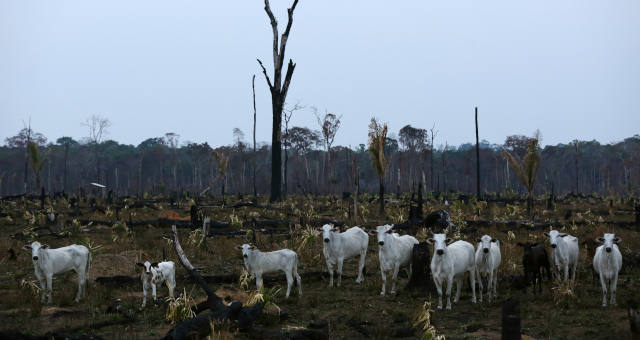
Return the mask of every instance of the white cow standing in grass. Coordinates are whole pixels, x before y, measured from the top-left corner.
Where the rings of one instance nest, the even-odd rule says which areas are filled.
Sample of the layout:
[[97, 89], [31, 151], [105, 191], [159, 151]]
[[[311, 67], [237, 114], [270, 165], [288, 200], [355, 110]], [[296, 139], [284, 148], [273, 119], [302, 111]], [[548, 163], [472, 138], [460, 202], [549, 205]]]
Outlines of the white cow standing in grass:
[[[549, 239], [552, 250], [551, 256], [554, 270], [553, 271], [556, 278], [565, 282], [569, 279], [569, 271], [571, 268], [571, 279], [575, 280], [576, 271], [578, 263], [579, 247], [577, 238], [565, 233], [561, 233], [556, 230], [551, 230], [549, 233], [545, 232], [544, 235], [550, 238]], [[562, 272], [565, 276], [561, 276]]]
[[603, 244], [596, 248], [596, 253], [593, 259], [593, 266], [595, 270], [599, 275], [602, 287], [603, 296], [602, 307], [607, 307], [606, 297], [607, 291], [606, 284], [608, 279], [610, 282], [610, 287], [611, 293], [610, 302], [611, 306], [616, 304], [616, 291], [618, 275], [622, 265], [622, 256], [617, 245], [617, 243], [621, 242], [621, 239], [610, 233], [605, 233], [603, 237], [596, 238], [596, 242]]
[[450, 298], [453, 280], [456, 280], [457, 291], [454, 299], [454, 303], [458, 302], [462, 284], [465, 273], [469, 272], [472, 291], [472, 302], [476, 304], [475, 283], [475, 270], [474, 247], [470, 243], [461, 240], [451, 243], [451, 239], [446, 237], [446, 234], [435, 234], [426, 241], [433, 246], [434, 250], [430, 267], [432, 274], [439, 296], [438, 310], [442, 310], [442, 289], [443, 281], [447, 280], [447, 304], [446, 309], [451, 309], [451, 302]]
[[141, 275], [141, 279], [143, 284], [143, 300], [142, 307], [145, 307], [146, 303], [147, 292], [151, 287], [153, 300], [155, 301], [156, 297], [156, 286], [166, 282], [169, 292], [170, 299], [174, 297], [174, 290], [176, 285], [175, 280], [175, 266], [173, 261], [168, 261], [157, 263], [158, 262], [150, 263], [148, 260], [143, 263], [137, 263], [137, 265], [144, 268]]
[[475, 255], [475, 262], [479, 286], [479, 299], [481, 303], [483, 300], [483, 276], [487, 276], [488, 285], [487, 290], [488, 296], [488, 300], [490, 303], [492, 296], [497, 298], [497, 273], [501, 260], [500, 242], [488, 235], [484, 235], [479, 239], [477, 240], [478, 246]]
[[89, 278], [89, 274], [91, 263], [91, 256], [89, 251], [84, 245], [73, 245], [52, 249], [46, 244], [42, 245], [36, 241], [29, 245], [23, 246], [23, 249], [32, 251], [32, 261], [34, 266], [35, 274], [40, 283], [42, 291], [41, 303], [45, 303], [45, 297], [48, 296], [48, 303], [52, 303], [52, 283], [53, 275], [67, 272], [73, 270], [78, 274], [78, 292], [75, 301], [78, 303], [82, 296], [86, 295], [86, 282]]
[[301, 282], [301, 278], [297, 272], [298, 258], [297, 253], [289, 249], [285, 249], [269, 252], [262, 252], [254, 246], [247, 244], [242, 245], [235, 248], [241, 250], [243, 255], [244, 264], [249, 274], [256, 277], [256, 283], [257, 289], [259, 292], [263, 284], [262, 275], [266, 273], [282, 271], [286, 274], [287, 284], [286, 298], [288, 298], [295, 279], [298, 285], [299, 295], [302, 295]]
[[357, 278], [355, 283], [360, 283], [364, 281], [363, 272], [369, 239], [369, 235], [360, 228], [356, 226], [352, 227], [341, 233], [339, 229], [325, 223], [321, 230], [323, 237], [323, 252], [327, 265], [330, 278], [329, 286], [333, 288], [333, 277], [334, 267], [337, 267], [337, 271], [338, 277], [337, 286], [341, 286], [341, 279], [343, 264], [344, 260], [360, 255]]
[[383, 296], [386, 294], [386, 289], [387, 273], [393, 270], [391, 294], [396, 294], [396, 283], [399, 270], [401, 266], [408, 265], [409, 277], [411, 276], [412, 254], [413, 246], [419, 243], [415, 237], [408, 235], [399, 236], [393, 229], [392, 225], [377, 226], [376, 231], [370, 231], [370, 235], [377, 235], [379, 250], [379, 259], [382, 278], [382, 289], [380, 295]]

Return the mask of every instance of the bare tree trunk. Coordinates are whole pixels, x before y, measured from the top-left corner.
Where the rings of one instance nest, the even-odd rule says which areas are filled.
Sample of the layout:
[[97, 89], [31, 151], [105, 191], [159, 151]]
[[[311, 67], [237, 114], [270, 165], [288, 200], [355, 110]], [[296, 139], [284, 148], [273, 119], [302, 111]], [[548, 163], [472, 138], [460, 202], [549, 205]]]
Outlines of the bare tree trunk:
[[352, 169], [354, 181], [354, 211], [354, 215], [353, 213], [354, 219], [354, 224], [358, 224], [358, 203], [359, 181], [359, 171], [358, 166], [357, 157], [354, 157]]
[[384, 205], [385, 205], [384, 198], [384, 177], [382, 176], [380, 177], [379, 178], [379, 188], [380, 208], [380, 215], [383, 216], [385, 212]]
[[398, 167], [397, 170], [397, 199], [400, 199], [400, 184], [401, 180], [400, 171], [400, 167]]
[[480, 180], [480, 161], [479, 144], [478, 123], [478, 111], [476, 106], [475, 111], [475, 120], [476, 142], [476, 154], [477, 160], [476, 164], [477, 182], [477, 197], [479, 201], [481, 199]]
[[578, 146], [578, 142], [576, 139], [575, 144], [575, 149], [576, 153], [575, 158], [575, 179], [576, 194], [579, 194], [579, 177], [578, 158], [578, 151], [579, 153]]
[[257, 161], [256, 144], [256, 120], [257, 116], [256, 112], [255, 89], [255, 73], [252, 78], [253, 107], [254, 111], [253, 120], [253, 174], [253, 189], [254, 199], [257, 204], [257, 197], [256, 174]]

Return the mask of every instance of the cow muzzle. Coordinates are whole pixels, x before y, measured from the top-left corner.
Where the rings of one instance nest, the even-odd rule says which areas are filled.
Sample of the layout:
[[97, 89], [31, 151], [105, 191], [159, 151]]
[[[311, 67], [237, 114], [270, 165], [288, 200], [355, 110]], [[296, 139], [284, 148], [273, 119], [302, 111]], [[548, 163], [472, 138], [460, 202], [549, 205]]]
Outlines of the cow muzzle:
[[551, 244], [551, 248], [555, 248], [554, 249], [558, 246], [555, 244]]
[[38, 259], [38, 256], [34, 256], [31, 258], [35, 261], [39, 260]]
[[377, 243], [381, 246], [385, 245], [384, 244], [384, 241], [380, 241]]
[[243, 255], [244, 258], [248, 258], [248, 255], [246, 254]]
[[329, 243], [331, 241], [327, 238], [325, 238], [324, 241], [325, 243]]
[[483, 251], [484, 253], [488, 253], [489, 251], [489, 249], [488, 248], [484, 248]]
[[605, 250], [607, 251], [605, 252], [611, 252], [612, 248], [611, 250], [611, 247], [607, 247]]
[[444, 253], [445, 252], [441, 249], [439, 249], [435, 252], [439, 255], [443, 255]]

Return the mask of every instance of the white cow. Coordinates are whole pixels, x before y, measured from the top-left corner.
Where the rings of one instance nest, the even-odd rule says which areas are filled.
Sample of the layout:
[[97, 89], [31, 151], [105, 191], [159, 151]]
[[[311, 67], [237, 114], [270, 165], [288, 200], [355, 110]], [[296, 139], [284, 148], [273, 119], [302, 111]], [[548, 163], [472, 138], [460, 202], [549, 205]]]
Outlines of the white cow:
[[147, 294], [150, 287], [152, 291], [152, 296], [155, 301], [156, 298], [156, 286], [165, 282], [169, 290], [169, 295], [172, 299], [174, 296], [174, 290], [176, 285], [175, 280], [175, 266], [173, 261], [168, 261], [157, 263], [158, 262], [150, 263], [148, 260], [143, 263], [137, 263], [138, 266], [143, 267], [141, 278], [143, 285], [143, 298], [142, 307], [145, 307]]
[[435, 234], [426, 241], [434, 246], [434, 250], [430, 267], [432, 274], [439, 296], [438, 310], [442, 310], [442, 289], [443, 281], [447, 280], [447, 304], [446, 309], [451, 309], [451, 302], [450, 297], [453, 280], [456, 280], [457, 292], [454, 300], [454, 304], [458, 302], [463, 279], [466, 272], [469, 272], [472, 291], [472, 302], [476, 304], [475, 283], [475, 271], [474, 248], [470, 243], [461, 240], [451, 243], [451, 239], [446, 237], [446, 234]]
[[622, 256], [617, 245], [617, 243], [621, 242], [621, 238], [615, 237], [615, 234], [605, 233], [603, 237], [596, 238], [596, 242], [603, 244], [596, 248], [596, 253], [593, 259], [593, 266], [595, 270], [599, 275], [602, 287], [603, 294], [602, 307], [607, 307], [606, 296], [607, 290], [605, 281], [610, 280], [610, 287], [611, 291], [610, 304], [615, 306], [616, 302], [616, 291], [618, 275], [622, 265]]
[[32, 261], [34, 265], [35, 274], [40, 283], [42, 291], [41, 302], [45, 303], [45, 296], [48, 296], [48, 303], [52, 303], [52, 283], [53, 275], [67, 272], [73, 269], [78, 275], [78, 292], [75, 301], [78, 302], [82, 296], [86, 295], [86, 290], [85, 283], [89, 278], [89, 274], [91, 263], [91, 256], [89, 251], [84, 245], [71, 245], [51, 250], [47, 244], [42, 245], [36, 241], [29, 245], [23, 246], [23, 249], [32, 251]]
[[493, 289], [493, 297], [497, 297], [497, 273], [501, 260], [500, 242], [488, 235], [483, 236], [477, 240], [478, 246], [475, 255], [475, 262], [477, 275], [479, 286], [479, 299], [481, 303], [483, 300], [483, 276], [486, 276], [488, 281], [487, 293], [489, 302], [491, 301]]
[[369, 235], [360, 228], [356, 226], [352, 227], [341, 233], [338, 228], [335, 228], [330, 225], [325, 224], [320, 231], [322, 231], [324, 244], [323, 248], [323, 252], [327, 265], [330, 277], [329, 287], [333, 287], [333, 276], [334, 266], [337, 266], [338, 281], [337, 286], [341, 286], [341, 281], [342, 269], [344, 260], [360, 255], [357, 280], [356, 278], [356, 283], [364, 282], [363, 271], [365, 264], [365, 260], [369, 239]]
[[[566, 282], [569, 278], [569, 270], [571, 267], [571, 279], [575, 280], [576, 271], [578, 262], [579, 248], [578, 240], [577, 238], [565, 233], [561, 233], [556, 230], [551, 230], [550, 232], [546, 232], [543, 234], [549, 238], [552, 250], [551, 256], [554, 268], [553, 272], [557, 279], [562, 280]], [[561, 276], [562, 272], [564, 274], [563, 279]]]
[[382, 289], [380, 295], [383, 296], [386, 294], [386, 287], [387, 273], [393, 270], [391, 294], [396, 294], [396, 283], [399, 270], [401, 266], [408, 265], [409, 276], [411, 276], [412, 254], [413, 246], [419, 243], [417, 239], [412, 236], [408, 235], [399, 236], [398, 234], [393, 232], [393, 225], [384, 225], [377, 227], [376, 231], [370, 231], [370, 235], [377, 235], [379, 250], [379, 259], [382, 278]]
[[256, 277], [256, 284], [258, 292], [262, 286], [262, 275], [266, 273], [281, 271], [285, 273], [287, 281], [287, 287], [286, 298], [288, 298], [293, 284], [294, 276], [298, 285], [299, 295], [302, 295], [301, 282], [301, 278], [297, 273], [298, 258], [297, 253], [289, 249], [285, 249], [269, 252], [262, 252], [254, 246], [247, 244], [242, 245], [235, 248], [241, 250], [243, 255], [244, 263], [247, 270], [251, 275]]

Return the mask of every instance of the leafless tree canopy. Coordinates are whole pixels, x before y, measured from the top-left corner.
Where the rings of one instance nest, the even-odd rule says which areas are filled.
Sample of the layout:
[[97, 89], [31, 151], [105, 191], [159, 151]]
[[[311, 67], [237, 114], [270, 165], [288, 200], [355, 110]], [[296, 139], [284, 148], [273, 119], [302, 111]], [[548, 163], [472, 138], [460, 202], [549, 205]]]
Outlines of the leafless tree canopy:
[[89, 142], [93, 144], [100, 144], [103, 140], [104, 136], [108, 135], [108, 129], [111, 125], [110, 121], [106, 118], [104, 118], [99, 115], [92, 115], [91, 117], [87, 118], [85, 122], [82, 124], [88, 128], [89, 136]]

